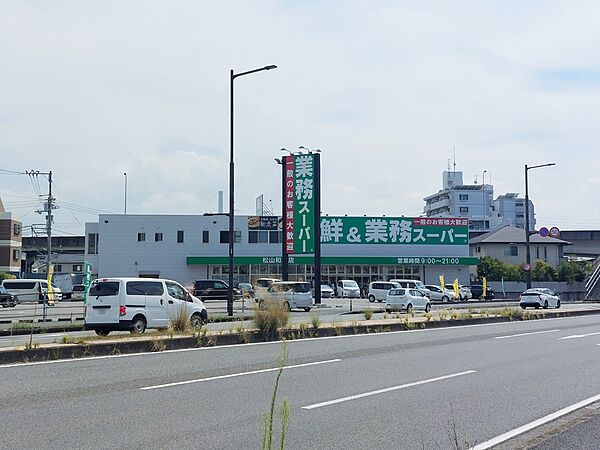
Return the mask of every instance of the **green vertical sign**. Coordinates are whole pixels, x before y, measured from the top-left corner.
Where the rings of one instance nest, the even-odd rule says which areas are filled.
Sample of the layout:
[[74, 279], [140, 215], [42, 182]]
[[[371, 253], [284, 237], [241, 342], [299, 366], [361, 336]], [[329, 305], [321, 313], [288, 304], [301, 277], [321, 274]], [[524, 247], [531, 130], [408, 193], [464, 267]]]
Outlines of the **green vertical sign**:
[[307, 254], [314, 253], [315, 249], [315, 232], [314, 228], [315, 212], [315, 155], [311, 154], [299, 154], [294, 156], [294, 219], [293, 223], [294, 231], [294, 254]]
[[84, 295], [84, 304], [87, 304], [88, 293], [91, 282], [91, 277], [92, 265], [87, 262], [85, 262], [84, 277], [84, 284], [85, 288]]

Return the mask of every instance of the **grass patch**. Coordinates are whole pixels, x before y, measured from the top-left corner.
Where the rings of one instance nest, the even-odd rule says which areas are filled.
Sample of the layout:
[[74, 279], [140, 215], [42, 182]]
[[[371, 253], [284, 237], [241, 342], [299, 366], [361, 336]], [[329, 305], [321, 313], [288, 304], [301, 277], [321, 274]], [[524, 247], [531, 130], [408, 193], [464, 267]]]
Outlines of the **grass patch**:
[[264, 334], [272, 334], [276, 332], [281, 328], [288, 324], [289, 320], [289, 314], [284, 305], [279, 302], [265, 302], [263, 309], [257, 308], [255, 311], [253, 320], [257, 328]]
[[366, 321], [371, 319], [373, 314], [373, 310], [369, 308], [366, 308], [363, 313]]
[[312, 326], [314, 329], [318, 329], [321, 325], [321, 321], [319, 315], [317, 314], [312, 314], [311, 317], [311, 322]]
[[173, 332], [178, 333], [186, 333], [190, 331], [190, 323], [188, 315], [186, 308], [182, 307], [177, 310], [176, 312], [171, 315], [170, 320], [170, 328]]

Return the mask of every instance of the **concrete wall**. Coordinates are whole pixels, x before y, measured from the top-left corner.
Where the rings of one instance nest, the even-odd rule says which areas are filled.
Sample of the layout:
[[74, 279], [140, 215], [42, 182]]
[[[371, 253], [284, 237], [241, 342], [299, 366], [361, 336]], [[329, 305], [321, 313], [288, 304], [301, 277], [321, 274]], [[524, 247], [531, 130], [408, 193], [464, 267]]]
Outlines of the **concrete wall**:
[[[560, 298], [564, 301], [582, 300], [586, 297], [585, 282], [569, 284], [565, 282], [532, 282], [532, 288], [539, 287], [549, 288], [560, 294]], [[504, 285], [507, 299], [517, 299], [522, 292], [526, 290], [526, 282], [505, 282]], [[488, 286], [494, 290], [497, 298], [502, 298], [502, 282], [488, 282]]]

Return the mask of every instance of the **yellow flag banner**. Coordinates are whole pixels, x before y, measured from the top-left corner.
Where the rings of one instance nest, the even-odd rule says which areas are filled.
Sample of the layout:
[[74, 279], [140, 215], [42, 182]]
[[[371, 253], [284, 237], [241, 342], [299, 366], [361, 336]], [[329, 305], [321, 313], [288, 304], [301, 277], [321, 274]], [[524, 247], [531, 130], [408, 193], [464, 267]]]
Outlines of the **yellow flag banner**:
[[440, 275], [439, 278], [441, 289], [443, 293], [445, 289], [445, 284], [444, 275]]
[[54, 294], [52, 286], [52, 279], [54, 270], [54, 266], [53, 264], [49, 264], [49, 266], [47, 276], [47, 286], [48, 284], [47, 292], [48, 304], [53, 304], [54, 302]]
[[482, 285], [483, 295], [483, 299], [485, 299], [487, 295], [487, 280], [484, 276]]
[[456, 278], [453, 283], [454, 294], [455, 298], [459, 298], [460, 297], [460, 293], [459, 286], [458, 278]]

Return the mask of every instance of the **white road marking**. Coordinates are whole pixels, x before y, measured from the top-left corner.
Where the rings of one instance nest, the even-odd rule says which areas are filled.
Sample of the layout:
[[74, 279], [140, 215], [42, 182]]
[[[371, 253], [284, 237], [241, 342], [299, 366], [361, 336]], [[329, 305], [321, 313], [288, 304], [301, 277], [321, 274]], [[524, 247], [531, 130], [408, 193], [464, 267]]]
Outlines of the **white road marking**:
[[[274, 368], [271, 368], [231, 374], [211, 377], [197, 379], [151, 386], [143, 387], [139, 390], [150, 390], [183, 385], [202, 382], [231, 378], [255, 374], [270, 372], [280, 370], [279, 366]], [[341, 361], [341, 359], [333, 359], [331, 360], [319, 361], [315, 362], [286, 366], [283, 367], [284, 370], [332, 363]]]
[[554, 420], [560, 417], [570, 413], [600, 400], [600, 394], [599, 394], [579, 402], [555, 412], [527, 424], [500, 435], [492, 439], [479, 444], [471, 448], [470, 450], [485, 450], [508, 440], [516, 436]]
[[518, 334], [503, 336], [496, 337], [493, 339], [504, 339], [516, 337], [526, 336], [540, 334], [556, 332], [561, 331], [558, 329], [554, 329], [552, 330], [541, 331], [535, 332], [531, 332]]
[[[170, 350], [166, 350], [159, 352], [146, 352], [127, 354], [98, 356], [90, 357], [21, 363], [17, 363], [0, 365], [0, 369], [9, 368], [61, 363], [108, 359], [123, 358], [145, 356], [158, 356], [166, 354], [186, 352], [218, 350], [232, 348], [240, 348], [264, 345], [280, 345], [282, 341], [271, 341], [267, 342], [261, 342], [241, 344], [232, 344], [220, 346], [207, 347], [189, 348]], [[488, 327], [499, 326], [524, 325], [523, 321], [517, 321], [513, 322], [507, 322], [465, 325], [450, 327], [398, 331], [351, 335], [308, 338], [286, 341], [287, 344], [292, 345], [300, 344], [318, 340], [344, 339], [359, 338], [371, 338], [399, 334], [427, 333], [431, 332], [446, 331], [468, 328]], [[589, 316], [576, 316], [574, 317], [560, 317], [556, 318], [538, 319], [545, 321], [589, 319]], [[535, 320], [526, 322], [528, 323], [536, 322]]]
[[420, 381], [405, 384], [363, 393], [341, 398], [305, 406], [301, 408], [309, 410], [358, 399], [402, 389], [448, 379], [469, 374], [477, 373], [474, 369], [466, 371]]
[[600, 332], [595, 332], [593, 333], [584, 334], [578, 335], [572, 335], [564, 337], [559, 338], [558, 340], [562, 340], [571, 339], [588, 337], [589, 336], [600, 335]]

